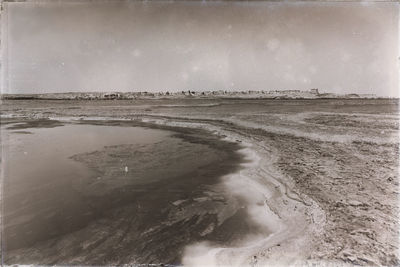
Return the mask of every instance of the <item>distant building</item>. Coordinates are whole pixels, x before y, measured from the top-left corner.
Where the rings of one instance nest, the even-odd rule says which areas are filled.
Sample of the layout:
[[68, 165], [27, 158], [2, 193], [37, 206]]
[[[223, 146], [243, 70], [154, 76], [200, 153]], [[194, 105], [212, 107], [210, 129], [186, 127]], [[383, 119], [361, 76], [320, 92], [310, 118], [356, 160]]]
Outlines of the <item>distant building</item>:
[[104, 94], [103, 97], [105, 99], [115, 99], [120, 98], [120, 94], [118, 93], [106, 93], [108, 94]]
[[319, 93], [318, 89], [312, 89], [309, 91], [313, 94], [314, 94], [318, 95]]

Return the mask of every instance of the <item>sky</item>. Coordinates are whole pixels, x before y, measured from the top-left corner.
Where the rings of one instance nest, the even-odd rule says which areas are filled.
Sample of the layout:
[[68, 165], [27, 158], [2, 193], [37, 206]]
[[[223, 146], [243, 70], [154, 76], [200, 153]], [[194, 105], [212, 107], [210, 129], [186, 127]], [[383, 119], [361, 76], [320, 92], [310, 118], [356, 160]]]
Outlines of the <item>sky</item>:
[[342, 93], [360, 93], [399, 97], [399, 4], [386, 2], [306, 2], [206, 2], [188, 1], [166, 2], [160, 1], [130, 2], [126, 1], [74, 2], [59, 1], [52, 2], [6, 2], [2, 16], [2, 93], [27, 93], [97, 91], [167, 91], [196, 90], [274, 90], [319, 88], [321, 92]]

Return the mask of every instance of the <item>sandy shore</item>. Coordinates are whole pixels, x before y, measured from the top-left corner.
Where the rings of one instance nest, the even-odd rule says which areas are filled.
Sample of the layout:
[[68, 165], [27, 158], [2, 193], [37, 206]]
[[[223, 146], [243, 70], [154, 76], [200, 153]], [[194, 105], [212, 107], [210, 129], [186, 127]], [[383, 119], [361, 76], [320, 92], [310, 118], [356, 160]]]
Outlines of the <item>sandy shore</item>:
[[248, 162], [240, 172], [223, 177], [224, 184], [232, 193], [245, 199], [249, 206], [249, 217], [261, 227], [267, 227], [272, 234], [265, 236], [251, 236], [232, 247], [221, 247], [209, 242], [196, 243], [188, 245], [183, 256], [183, 263], [189, 266], [220, 265], [232, 266], [301, 265], [309, 264], [324, 265], [376, 265], [393, 266], [399, 264], [399, 229], [398, 198], [399, 118], [397, 102], [371, 100], [355, 101], [306, 102], [302, 101], [269, 102], [261, 101], [226, 101], [208, 106], [191, 107], [193, 103], [158, 103], [145, 103], [141, 105], [95, 103], [80, 108], [78, 103], [53, 103], [39, 107], [25, 102], [15, 103], [3, 106], [2, 117], [22, 116], [39, 118], [78, 119], [92, 119], [99, 116], [132, 120], [149, 125], [160, 125], [199, 128], [210, 131], [231, 141], [241, 143]]

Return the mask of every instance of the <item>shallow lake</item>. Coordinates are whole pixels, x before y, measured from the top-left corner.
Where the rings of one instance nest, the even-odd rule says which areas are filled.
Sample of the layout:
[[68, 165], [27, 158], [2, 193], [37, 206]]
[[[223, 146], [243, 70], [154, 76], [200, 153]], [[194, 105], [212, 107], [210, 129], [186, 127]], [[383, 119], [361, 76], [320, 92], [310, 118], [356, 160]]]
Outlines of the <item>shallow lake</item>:
[[46, 128], [32, 122], [24, 126], [24, 122], [2, 125], [4, 165], [4, 196], [3, 200], [5, 255], [6, 263], [47, 264], [79, 264], [166, 263], [179, 263], [185, 245], [201, 240], [211, 240], [222, 244], [233, 243], [238, 237], [250, 231], [251, 225], [243, 219], [245, 212], [239, 200], [233, 199], [218, 183], [218, 178], [236, 170], [242, 158], [236, 153], [238, 146], [213, 137], [191, 133], [184, 134], [166, 130], [133, 126], [126, 124], [108, 126], [106, 122], [95, 125], [80, 123], [65, 123], [48, 124]]

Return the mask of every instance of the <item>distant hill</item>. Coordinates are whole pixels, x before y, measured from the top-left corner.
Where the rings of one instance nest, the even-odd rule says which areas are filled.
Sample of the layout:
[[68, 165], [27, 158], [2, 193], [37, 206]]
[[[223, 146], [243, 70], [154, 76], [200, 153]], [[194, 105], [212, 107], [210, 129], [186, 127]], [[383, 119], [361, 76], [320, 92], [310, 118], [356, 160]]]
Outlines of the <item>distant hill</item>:
[[192, 91], [190, 90], [178, 92], [171, 92], [167, 91], [157, 92], [84, 92], [78, 93], [74, 92], [60, 93], [30, 94], [2, 94], [1, 99], [18, 100], [30, 100], [35, 99], [58, 100], [111, 100], [158, 99], [200, 98], [220, 98], [233, 99], [237, 98], [244, 99], [318, 99], [333, 98], [344, 99], [351, 98], [374, 99], [379, 97], [372, 94], [346, 94], [342, 95], [330, 93], [319, 93], [318, 88], [305, 91], [299, 90], [285, 90], [255, 91], [251, 90], [243, 91], [228, 91], [224, 90], [208, 91]]

